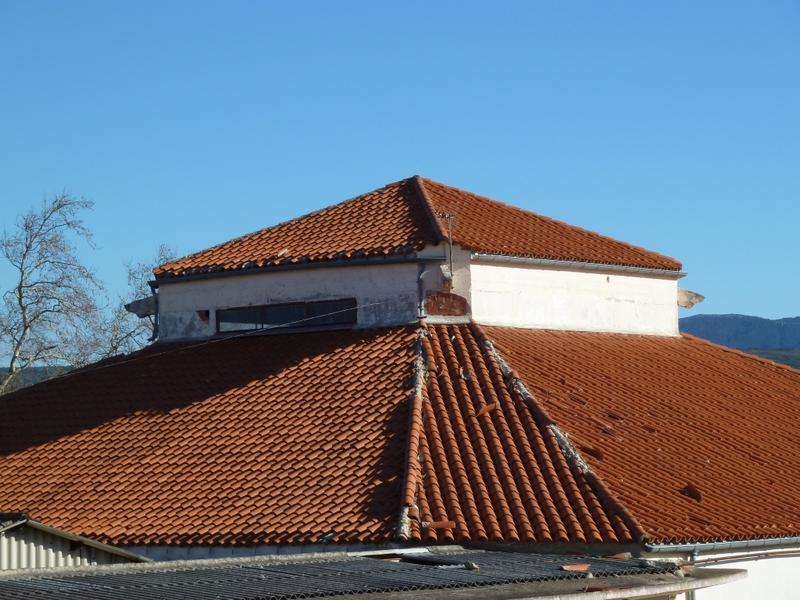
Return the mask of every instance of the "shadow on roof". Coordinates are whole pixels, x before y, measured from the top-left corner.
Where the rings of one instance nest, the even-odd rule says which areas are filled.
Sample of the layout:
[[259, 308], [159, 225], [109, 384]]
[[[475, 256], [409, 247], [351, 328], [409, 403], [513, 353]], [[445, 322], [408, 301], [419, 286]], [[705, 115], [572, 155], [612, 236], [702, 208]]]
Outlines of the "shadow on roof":
[[[357, 342], [367, 343], [379, 335], [378, 329], [260, 336], [211, 340], [204, 343], [172, 343], [156, 344], [134, 354], [112, 358], [15, 392], [0, 399], [0, 455], [8, 455], [93, 428], [133, 414], [160, 414], [203, 402], [212, 397], [245, 387], [254, 382], [275, 377], [303, 361], [312, 361], [334, 353]], [[263, 389], [240, 390], [239, 395], [263, 395]]]

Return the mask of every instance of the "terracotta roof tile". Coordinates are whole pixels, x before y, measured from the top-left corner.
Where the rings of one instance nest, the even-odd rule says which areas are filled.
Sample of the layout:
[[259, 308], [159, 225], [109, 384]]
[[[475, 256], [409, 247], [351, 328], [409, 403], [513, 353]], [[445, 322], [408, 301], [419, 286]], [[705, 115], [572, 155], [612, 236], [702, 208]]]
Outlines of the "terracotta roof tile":
[[453, 214], [453, 241], [464, 248], [480, 252], [518, 256], [612, 264], [671, 270], [680, 270], [681, 264], [674, 259], [576, 227], [421, 177], [412, 177], [310, 214], [235, 239], [160, 266], [154, 272], [158, 278], [302, 263], [408, 255], [440, 241], [448, 228], [442, 213]]
[[800, 455], [794, 451], [800, 414], [800, 372], [688, 336], [668, 337], [533, 330], [486, 327], [486, 333], [528, 386], [537, 402], [568, 434], [594, 472], [598, 474], [615, 498], [635, 517], [652, 541], [666, 542], [733, 540], [800, 534], [800, 501], [797, 484], [800, 473]]

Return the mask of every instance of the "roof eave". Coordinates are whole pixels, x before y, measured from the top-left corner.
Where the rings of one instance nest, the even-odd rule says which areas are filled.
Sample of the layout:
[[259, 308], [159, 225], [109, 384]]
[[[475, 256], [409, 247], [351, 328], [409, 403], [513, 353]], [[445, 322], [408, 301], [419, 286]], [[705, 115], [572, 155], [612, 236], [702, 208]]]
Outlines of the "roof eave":
[[366, 258], [350, 258], [321, 261], [315, 261], [269, 265], [251, 268], [240, 268], [212, 271], [212, 270], [173, 276], [158, 277], [148, 282], [152, 289], [164, 284], [183, 283], [183, 282], [268, 273], [286, 271], [340, 267], [369, 266], [379, 265], [430, 262], [441, 262], [442, 257], [432, 257], [420, 256], [416, 251], [402, 256], [370, 257]]
[[794, 546], [800, 546], [800, 536], [786, 536], [784, 537], [756, 538], [751, 539], [705, 542], [654, 543], [645, 542], [641, 545], [647, 552], [656, 553], [692, 553], [733, 552], [745, 550]]

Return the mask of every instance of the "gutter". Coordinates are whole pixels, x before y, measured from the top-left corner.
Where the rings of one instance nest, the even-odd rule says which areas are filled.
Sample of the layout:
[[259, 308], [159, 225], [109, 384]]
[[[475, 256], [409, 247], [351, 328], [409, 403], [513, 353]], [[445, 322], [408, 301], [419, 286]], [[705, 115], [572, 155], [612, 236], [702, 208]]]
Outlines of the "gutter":
[[508, 263], [524, 265], [575, 270], [591, 270], [602, 272], [648, 275], [678, 279], [685, 277], [685, 272], [666, 269], [630, 266], [578, 261], [562, 260], [502, 255], [477, 252], [471, 252], [470, 257], [473, 260], [498, 263]]
[[423, 263], [441, 261], [442, 257], [428, 257], [415, 255], [410, 256], [377, 258], [355, 258], [326, 261], [280, 264], [254, 268], [242, 268], [219, 271], [210, 271], [155, 279], [148, 282], [151, 288], [156, 288], [166, 284], [181, 283], [188, 281], [194, 281], [266, 273], [278, 271], [287, 271], [336, 267], [367, 266], [391, 264]]
[[644, 543], [643, 547], [645, 551], [652, 553], [689, 553], [734, 552], [742, 550], [769, 548], [776, 548], [784, 546], [795, 546], [800, 545], [800, 535], [788, 537], [768, 538], [730, 541], [674, 544], [654, 544]]

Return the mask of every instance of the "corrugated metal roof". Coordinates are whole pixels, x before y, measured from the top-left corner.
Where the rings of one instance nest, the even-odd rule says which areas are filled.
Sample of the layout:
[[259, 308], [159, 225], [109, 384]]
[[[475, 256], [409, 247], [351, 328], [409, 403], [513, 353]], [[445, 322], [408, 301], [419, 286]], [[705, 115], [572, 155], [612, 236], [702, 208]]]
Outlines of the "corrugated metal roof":
[[19, 569], [64, 567], [133, 562], [146, 562], [150, 560], [121, 548], [102, 543], [67, 531], [52, 527], [34, 520], [25, 512], [2, 512], [0, 516], [0, 571]]
[[[33, 600], [51, 598], [74, 600], [89, 598], [104, 600], [130, 599], [153, 600], [166, 598], [191, 600], [252, 598], [275, 600], [332, 596], [336, 595], [482, 587], [486, 586], [587, 578], [589, 573], [595, 578], [674, 573], [678, 567], [671, 563], [658, 563], [634, 559], [611, 559], [556, 555], [469, 551], [405, 555], [400, 562], [352, 556], [330, 560], [275, 560], [231, 562], [222, 560], [220, 566], [176, 567], [166, 562], [161, 569], [113, 570], [74, 574], [67, 573], [0, 579], [0, 598]], [[581, 563], [590, 565], [588, 572], [568, 571], [561, 567]]]

